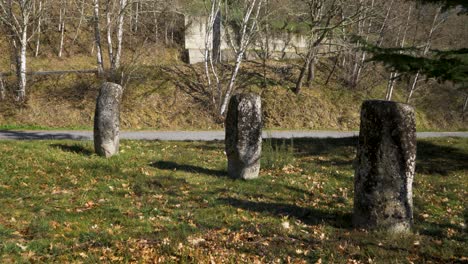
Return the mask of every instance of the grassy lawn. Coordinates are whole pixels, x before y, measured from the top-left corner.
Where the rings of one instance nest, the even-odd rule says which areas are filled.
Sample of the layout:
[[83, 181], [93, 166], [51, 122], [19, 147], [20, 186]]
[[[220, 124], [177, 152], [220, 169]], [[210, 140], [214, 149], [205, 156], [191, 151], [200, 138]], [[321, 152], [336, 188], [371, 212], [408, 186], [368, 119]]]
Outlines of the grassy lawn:
[[447, 138], [422, 140], [418, 142], [418, 159], [414, 190], [415, 221], [414, 234], [402, 236], [353, 229], [350, 224], [353, 198], [353, 161], [355, 154], [356, 138], [341, 139], [297, 139], [293, 141], [268, 141], [264, 143], [263, 167], [260, 179], [252, 181], [232, 180], [226, 177], [226, 163], [222, 142], [190, 142], [122, 141], [120, 155], [107, 160], [94, 155], [91, 141], [0, 141], [0, 263], [56, 262], [61, 263], [132, 262], [255, 263], [273, 262], [292, 263], [438, 263], [468, 262], [468, 237], [466, 232], [468, 185], [468, 139]]

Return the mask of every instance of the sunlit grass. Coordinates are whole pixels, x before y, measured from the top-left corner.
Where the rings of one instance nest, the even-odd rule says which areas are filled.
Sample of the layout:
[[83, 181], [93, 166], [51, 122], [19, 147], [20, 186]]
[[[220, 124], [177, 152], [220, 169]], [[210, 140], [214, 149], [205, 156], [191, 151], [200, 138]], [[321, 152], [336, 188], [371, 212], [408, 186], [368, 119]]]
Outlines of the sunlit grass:
[[[232, 180], [226, 177], [224, 149], [222, 142], [190, 142], [122, 141], [120, 155], [106, 159], [94, 155], [91, 141], [0, 141], [0, 262], [133, 262], [222, 262], [271, 262], [279, 260], [299, 263], [303, 262], [344, 263], [353, 260], [364, 262], [386, 263], [454, 262], [466, 258], [467, 237], [465, 228], [468, 166], [468, 139], [436, 139], [419, 141], [418, 148], [419, 157], [414, 187], [415, 220], [414, 233], [403, 237], [353, 229], [350, 223], [352, 210], [353, 188], [353, 161], [355, 154], [356, 138], [341, 139], [294, 139], [293, 159], [279, 166], [262, 170], [260, 179], [250, 181]], [[283, 145], [283, 141], [270, 142], [272, 148]]]

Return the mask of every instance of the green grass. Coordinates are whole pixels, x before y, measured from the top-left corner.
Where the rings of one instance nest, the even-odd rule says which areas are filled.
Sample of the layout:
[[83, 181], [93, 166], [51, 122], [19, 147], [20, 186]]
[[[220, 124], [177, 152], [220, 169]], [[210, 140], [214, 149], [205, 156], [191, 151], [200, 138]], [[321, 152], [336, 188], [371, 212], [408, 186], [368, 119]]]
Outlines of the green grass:
[[[122, 141], [120, 155], [107, 159], [94, 155], [91, 141], [0, 141], [0, 263], [53, 262], [57, 263], [78, 262], [86, 263], [107, 262], [167, 262], [200, 263], [272, 262], [314, 263], [320, 259], [324, 263], [355, 263], [360, 262], [387, 263], [466, 262], [467, 250], [466, 220], [468, 216], [466, 207], [468, 172], [468, 139], [449, 138], [421, 140], [418, 145], [417, 173], [414, 185], [415, 226], [413, 235], [391, 236], [383, 233], [354, 230], [350, 224], [352, 209], [353, 187], [353, 161], [355, 154], [356, 138], [340, 139], [294, 139], [293, 159], [271, 169], [262, 169], [260, 178], [252, 181], [232, 180], [226, 177], [226, 164], [222, 142], [192, 142]], [[281, 154], [283, 141], [272, 141], [269, 148]], [[288, 149], [290, 142], [286, 140], [284, 149]]]

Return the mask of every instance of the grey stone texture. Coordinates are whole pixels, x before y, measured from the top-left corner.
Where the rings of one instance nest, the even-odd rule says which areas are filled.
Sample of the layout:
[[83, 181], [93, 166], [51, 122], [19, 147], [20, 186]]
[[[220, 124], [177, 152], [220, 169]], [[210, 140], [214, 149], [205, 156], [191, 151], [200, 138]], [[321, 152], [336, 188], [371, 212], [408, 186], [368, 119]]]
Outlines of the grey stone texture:
[[412, 184], [415, 170], [416, 148], [416, 133], [414, 109], [408, 105], [400, 103], [385, 101], [372, 100], [363, 102], [361, 113], [361, 121], [354, 184], [354, 202], [353, 223], [356, 227], [368, 229], [375, 229], [392, 232], [406, 232], [410, 230], [413, 220]]
[[262, 122], [261, 101], [260, 96], [248, 93], [235, 95], [230, 99], [225, 124], [225, 145], [228, 162], [228, 174], [231, 178], [250, 179], [254, 179], [258, 177], [260, 168], [260, 163], [262, 140]]
[[120, 105], [123, 90], [121, 86], [114, 83], [107, 82], [102, 85], [97, 99], [94, 122], [94, 144], [96, 153], [101, 156], [110, 157], [118, 153], [119, 147]]

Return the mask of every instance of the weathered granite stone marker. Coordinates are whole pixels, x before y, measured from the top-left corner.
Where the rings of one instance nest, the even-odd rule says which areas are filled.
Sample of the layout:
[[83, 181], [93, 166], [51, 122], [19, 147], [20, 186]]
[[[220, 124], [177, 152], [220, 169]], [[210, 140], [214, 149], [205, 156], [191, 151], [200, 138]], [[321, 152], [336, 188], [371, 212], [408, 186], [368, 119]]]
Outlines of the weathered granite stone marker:
[[228, 174], [231, 178], [252, 179], [257, 178], [259, 174], [262, 138], [262, 124], [261, 101], [260, 96], [253, 94], [239, 94], [232, 97], [229, 103], [225, 126], [226, 133], [225, 142], [226, 152], [228, 160]]
[[413, 221], [412, 186], [415, 168], [416, 150], [416, 138], [415, 117], [413, 108], [408, 105], [394, 102], [373, 100], [363, 102], [361, 113], [361, 120], [355, 177], [355, 188], [353, 222], [356, 227], [371, 229], [378, 229], [393, 232], [404, 232], [409, 231]]
[[96, 105], [94, 124], [94, 144], [96, 153], [101, 156], [110, 157], [118, 152], [119, 148], [119, 122], [120, 112], [119, 108], [123, 90], [121, 86], [114, 83], [107, 82], [102, 85], [100, 90]]

